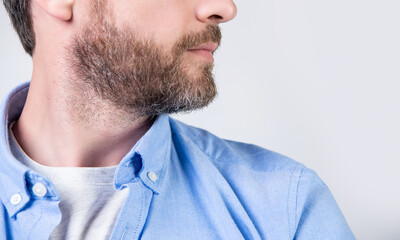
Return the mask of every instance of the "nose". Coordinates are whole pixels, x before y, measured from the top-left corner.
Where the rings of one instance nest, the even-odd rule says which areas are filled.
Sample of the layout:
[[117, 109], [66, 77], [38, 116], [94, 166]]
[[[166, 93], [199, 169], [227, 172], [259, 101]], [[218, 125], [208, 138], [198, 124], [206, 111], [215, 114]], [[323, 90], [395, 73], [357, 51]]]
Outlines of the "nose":
[[206, 23], [210, 23], [217, 24], [227, 22], [231, 20], [236, 16], [237, 12], [237, 8], [233, 0], [199, 0], [196, 9], [196, 16], [199, 21]]

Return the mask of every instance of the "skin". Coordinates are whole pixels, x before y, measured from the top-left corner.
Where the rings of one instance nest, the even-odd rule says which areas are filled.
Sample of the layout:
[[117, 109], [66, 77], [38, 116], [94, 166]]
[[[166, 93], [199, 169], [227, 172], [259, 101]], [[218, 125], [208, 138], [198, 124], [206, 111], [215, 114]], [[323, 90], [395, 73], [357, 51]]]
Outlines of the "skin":
[[[71, 81], [72, 71], [65, 62], [67, 54], [66, 48], [90, 19], [90, 0], [31, 0], [34, 29], [36, 34], [36, 46], [33, 56], [33, 70], [30, 88], [25, 106], [20, 118], [13, 128], [14, 135], [24, 151], [35, 161], [46, 166], [59, 167], [101, 167], [117, 165], [127, 153], [152, 125], [153, 119], [149, 117], [128, 117], [126, 113], [98, 98], [88, 102], [83, 98], [79, 98], [89, 111], [96, 114], [96, 121], [78, 117], [79, 115], [69, 104], [72, 94], [65, 86]], [[190, 32], [201, 32], [208, 24], [217, 25], [229, 21], [236, 16], [236, 7], [232, 0], [142, 0], [124, 1], [114, 0], [108, 2], [115, 18], [116, 25], [121, 28], [125, 26], [131, 27], [141, 36], [152, 39], [167, 51], [172, 51], [172, 47], [179, 37]], [[181, 56], [188, 72], [194, 75], [198, 73], [198, 65], [208, 60], [202, 56], [191, 51], [187, 51]]]

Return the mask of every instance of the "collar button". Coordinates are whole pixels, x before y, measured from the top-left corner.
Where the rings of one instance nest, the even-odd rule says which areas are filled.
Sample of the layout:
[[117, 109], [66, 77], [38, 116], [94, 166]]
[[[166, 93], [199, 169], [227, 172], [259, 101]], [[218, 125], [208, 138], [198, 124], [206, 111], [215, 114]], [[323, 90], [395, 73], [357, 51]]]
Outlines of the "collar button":
[[10, 203], [15, 206], [16, 205], [18, 205], [22, 200], [22, 198], [20, 194], [16, 194], [12, 195], [12, 196], [10, 200]]
[[35, 195], [39, 197], [43, 197], [45, 196], [47, 192], [47, 188], [41, 183], [37, 183], [33, 186], [32, 190]]
[[151, 171], [147, 173], [147, 175], [150, 180], [155, 183], [158, 179], [158, 178], [157, 174]]

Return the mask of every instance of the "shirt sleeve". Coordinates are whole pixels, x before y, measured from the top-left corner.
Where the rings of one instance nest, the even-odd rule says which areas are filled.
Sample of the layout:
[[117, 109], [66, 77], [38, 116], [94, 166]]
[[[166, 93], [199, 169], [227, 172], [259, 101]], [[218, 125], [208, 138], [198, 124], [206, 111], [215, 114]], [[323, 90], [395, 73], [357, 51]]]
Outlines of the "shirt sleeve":
[[299, 240], [353, 240], [355, 238], [336, 202], [330, 191], [326, 185], [318, 176], [315, 172], [309, 169], [304, 168], [299, 176], [296, 200], [296, 219], [297, 226], [294, 239]]

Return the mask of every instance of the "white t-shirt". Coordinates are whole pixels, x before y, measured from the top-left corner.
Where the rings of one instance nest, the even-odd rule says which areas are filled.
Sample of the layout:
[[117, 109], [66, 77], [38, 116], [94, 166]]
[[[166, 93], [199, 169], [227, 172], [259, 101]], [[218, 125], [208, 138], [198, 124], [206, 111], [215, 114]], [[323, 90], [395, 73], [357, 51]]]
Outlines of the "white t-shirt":
[[60, 197], [60, 202], [59, 207], [62, 214], [62, 219], [60, 224], [55, 228], [50, 237], [50, 240], [69, 240], [92, 239], [100, 240], [109, 238], [119, 213], [128, 194], [128, 188], [118, 191], [115, 189], [113, 181], [115, 171], [117, 166], [92, 168], [70, 167], [50, 167], [39, 164], [27, 156], [16, 140], [11, 129], [13, 124], [10, 125], [10, 144], [11, 150], [17, 159], [34, 171], [43, 175], [53, 183]]

